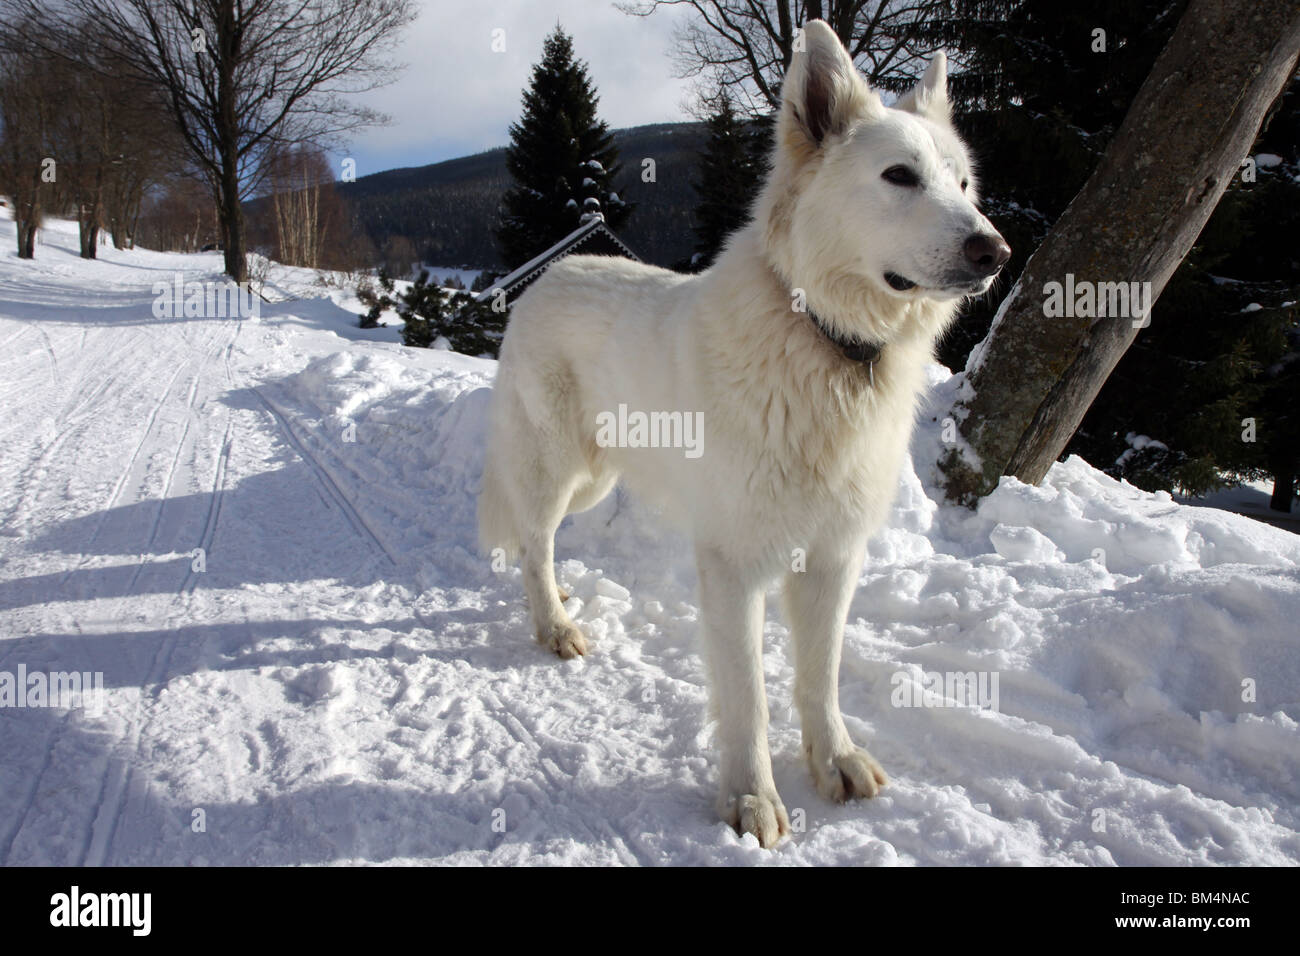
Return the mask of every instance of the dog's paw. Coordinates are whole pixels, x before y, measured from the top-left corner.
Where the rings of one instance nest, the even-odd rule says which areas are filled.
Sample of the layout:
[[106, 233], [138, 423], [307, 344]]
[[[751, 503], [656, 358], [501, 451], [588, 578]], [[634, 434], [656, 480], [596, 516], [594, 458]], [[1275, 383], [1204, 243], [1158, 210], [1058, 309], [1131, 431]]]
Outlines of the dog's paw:
[[820, 760], [809, 753], [809, 763], [817, 789], [824, 798], [834, 802], [844, 802], [849, 799], [863, 797], [868, 798], [876, 796], [888, 782], [888, 778], [880, 764], [864, 749], [856, 748]]
[[771, 848], [784, 836], [791, 832], [787, 811], [775, 791], [768, 794], [732, 794], [725, 799], [722, 806], [722, 816], [739, 834], [752, 833], [762, 848]]
[[538, 641], [544, 646], [556, 653], [563, 659], [569, 659], [586, 654], [588, 649], [586, 638], [575, 624], [569, 623], [555, 625], [547, 630], [538, 633]]

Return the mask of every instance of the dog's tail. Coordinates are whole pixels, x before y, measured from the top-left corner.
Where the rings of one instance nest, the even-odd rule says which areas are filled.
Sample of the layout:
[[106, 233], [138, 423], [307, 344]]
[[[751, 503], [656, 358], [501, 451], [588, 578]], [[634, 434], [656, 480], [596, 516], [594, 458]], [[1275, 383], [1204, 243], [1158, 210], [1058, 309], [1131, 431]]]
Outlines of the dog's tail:
[[500, 556], [495, 550], [501, 548], [505, 562], [513, 563], [517, 557], [520, 549], [519, 535], [515, 525], [512, 505], [503, 483], [501, 467], [493, 450], [490, 445], [485, 458], [482, 485], [478, 498], [477, 508], [479, 543], [482, 553], [495, 559]]

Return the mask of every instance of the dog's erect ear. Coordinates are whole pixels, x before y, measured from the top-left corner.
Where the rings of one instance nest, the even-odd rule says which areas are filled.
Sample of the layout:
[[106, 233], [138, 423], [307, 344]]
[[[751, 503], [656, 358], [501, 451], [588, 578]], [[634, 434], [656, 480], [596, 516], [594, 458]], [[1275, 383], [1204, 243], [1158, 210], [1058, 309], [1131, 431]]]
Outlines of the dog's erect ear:
[[797, 124], [815, 144], [821, 144], [828, 135], [844, 131], [852, 121], [870, 111], [874, 100], [878, 107], [879, 101], [859, 74], [852, 60], [833, 30], [823, 20], [814, 20], [805, 24], [795, 39], [791, 63], [783, 83], [782, 108], [790, 112]]
[[944, 51], [936, 51], [920, 81], [895, 104], [895, 108], [912, 112], [938, 122], [945, 122], [951, 119], [950, 106], [947, 91], [947, 61]]

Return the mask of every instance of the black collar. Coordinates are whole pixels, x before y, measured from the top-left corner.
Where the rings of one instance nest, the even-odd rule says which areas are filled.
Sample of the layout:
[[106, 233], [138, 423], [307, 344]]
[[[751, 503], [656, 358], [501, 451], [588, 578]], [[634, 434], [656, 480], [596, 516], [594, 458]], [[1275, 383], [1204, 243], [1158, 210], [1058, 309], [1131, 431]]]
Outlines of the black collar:
[[813, 311], [809, 310], [809, 315], [820, 332], [850, 361], [873, 365], [881, 356], [881, 346], [863, 342], [857, 339], [850, 339], [842, 337], [832, 332]]

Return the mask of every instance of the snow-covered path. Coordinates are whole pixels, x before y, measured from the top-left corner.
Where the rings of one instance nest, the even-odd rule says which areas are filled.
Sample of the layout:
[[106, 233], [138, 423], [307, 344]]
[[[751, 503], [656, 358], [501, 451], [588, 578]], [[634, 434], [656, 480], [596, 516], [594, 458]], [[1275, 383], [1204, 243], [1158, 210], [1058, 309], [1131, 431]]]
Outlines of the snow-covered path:
[[[304, 298], [263, 306], [261, 319], [155, 319], [153, 281], [217, 279], [219, 257], [104, 251], [103, 262], [81, 263], [65, 224], [53, 223], [34, 263], [14, 259], [11, 223], [0, 224], [0, 672], [102, 671], [104, 708], [0, 707], [0, 862], [9, 864], [592, 863], [1300, 863], [1300, 538], [1230, 514], [1188, 507], [1114, 483], [1076, 459], [1058, 466], [1041, 489], [1006, 484], [974, 514], [938, 507], [909, 470], [891, 526], [873, 545], [850, 615], [841, 691], [847, 721], [890, 771], [894, 782], [877, 801], [834, 808], [817, 798], [802, 763], [783, 622], [770, 601], [766, 659], [777, 787], [807, 828], [770, 854], [713, 818], [714, 763], [688, 546], [620, 495], [564, 525], [557, 545], [571, 612], [596, 640], [589, 658], [562, 663], [530, 642], [517, 570], [496, 571], [474, 551], [473, 498], [480, 470], [482, 417], [495, 364], [448, 353], [400, 349], [388, 329], [367, 333], [305, 274], [282, 270], [280, 287]], [[999, 709], [891, 706], [891, 693], [932, 671], [997, 674]], [[925, 422], [913, 450], [929, 458], [938, 433]]]

